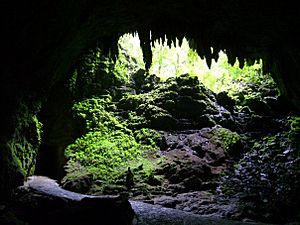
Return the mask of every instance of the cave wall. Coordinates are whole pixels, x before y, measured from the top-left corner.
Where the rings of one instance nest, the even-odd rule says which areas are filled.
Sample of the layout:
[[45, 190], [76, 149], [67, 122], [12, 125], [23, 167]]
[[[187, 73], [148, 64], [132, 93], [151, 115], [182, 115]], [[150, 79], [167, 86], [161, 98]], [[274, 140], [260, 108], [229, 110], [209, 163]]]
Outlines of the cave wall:
[[72, 107], [74, 102], [74, 97], [67, 83], [63, 82], [58, 82], [52, 89], [51, 94], [44, 102], [42, 107], [38, 114], [38, 118], [42, 125], [42, 132], [41, 137], [42, 141], [36, 158], [35, 175], [43, 175], [59, 181], [65, 176], [64, 166], [66, 163], [66, 159], [64, 153], [65, 148], [83, 134], [85, 130], [85, 122], [80, 118], [75, 116], [72, 111]]
[[[25, 161], [35, 162], [36, 153], [31, 153], [26, 160], [13, 146], [25, 146], [21, 151], [28, 152], [36, 152], [38, 147], [25, 131], [26, 126], [20, 129], [21, 124], [25, 124], [27, 113], [38, 114], [39, 109], [35, 105], [40, 103], [42, 107], [46, 99], [50, 96], [55, 83], [63, 81], [79, 56], [87, 49], [97, 44], [107, 51], [116, 52], [118, 37], [127, 32], [139, 32], [146, 64], [150, 65], [151, 57], [150, 44], [154, 40], [165, 35], [170, 39], [188, 37], [192, 46], [202, 58], [205, 54], [209, 65], [212, 58], [216, 58], [218, 50], [225, 50], [232, 64], [236, 58], [246, 59], [250, 62], [259, 58], [264, 58], [264, 72], [271, 72], [279, 86], [282, 93], [288, 97], [298, 110], [300, 110], [300, 91], [298, 78], [300, 69], [299, 39], [300, 11], [299, 7], [288, 1], [282, 1], [278, 3], [266, 1], [202, 0], [191, 0], [179, 1], [164, 0], [124, 1], [120, 0], [54, 1], [47, 0], [41, 1], [34, 0], [18, 2], [3, 0], [1, 10], [2, 32], [4, 39], [1, 44], [2, 61], [0, 83], [1, 117], [0, 135], [0, 172], [1, 176], [0, 185], [1, 199], [9, 193], [10, 189], [20, 184], [29, 173]], [[31, 133], [34, 137], [37, 129], [32, 129]], [[148, 34], [151, 29], [152, 39], [151, 41]], [[209, 47], [213, 47], [213, 53]]]

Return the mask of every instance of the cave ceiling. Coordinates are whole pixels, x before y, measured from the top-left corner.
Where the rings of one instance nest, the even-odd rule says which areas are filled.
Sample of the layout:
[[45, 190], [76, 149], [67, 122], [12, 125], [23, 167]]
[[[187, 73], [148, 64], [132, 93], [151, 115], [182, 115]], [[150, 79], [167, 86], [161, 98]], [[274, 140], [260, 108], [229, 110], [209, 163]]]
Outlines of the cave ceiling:
[[[289, 68], [291, 61], [298, 62], [299, 58], [299, 8], [288, 1], [275, 2], [265, 1], [240, 1], [228, 0], [224, 1], [210, 0], [188, 0], [182, 1], [160, 0], [147, 0], [141, 1], [131, 0], [125, 1], [121, 0], [53, 1], [30, 1], [22, 2], [17, 5], [10, 3], [11, 9], [8, 13], [9, 17], [5, 24], [8, 39], [2, 48], [7, 51], [4, 65], [9, 65], [4, 76], [6, 80], [20, 84], [24, 84], [21, 89], [27, 86], [31, 91], [33, 87], [45, 91], [45, 85], [49, 87], [68, 72], [78, 58], [85, 50], [98, 44], [105, 52], [116, 53], [118, 38], [125, 33], [138, 31], [147, 67], [151, 62], [151, 43], [158, 39], [166, 37], [170, 40], [186, 38], [201, 57], [205, 57], [209, 66], [212, 59], [217, 59], [219, 50], [223, 50], [227, 53], [230, 63], [234, 63], [237, 58], [242, 62], [246, 61], [251, 64], [254, 60], [262, 58], [264, 62], [264, 71], [273, 73], [283, 92], [289, 94], [292, 98], [299, 99], [300, 93], [290, 90], [296, 87], [290, 84], [299, 76], [294, 73], [300, 70], [297, 62]], [[288, 74], [287, 76], [283, 79], [281, 74]], [[12, 73], [14, 78], [9, 77]], [[151, 40], [149, 35], [151, 30]]]

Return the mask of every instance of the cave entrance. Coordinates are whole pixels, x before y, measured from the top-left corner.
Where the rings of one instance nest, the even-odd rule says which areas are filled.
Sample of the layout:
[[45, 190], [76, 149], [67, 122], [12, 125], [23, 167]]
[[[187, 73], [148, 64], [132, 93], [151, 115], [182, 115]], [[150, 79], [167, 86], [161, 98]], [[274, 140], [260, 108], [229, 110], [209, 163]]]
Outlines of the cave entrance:
[[[141, 180], [148, 176], [155, 180], [152, 176], [157, 163], [164, 160], [158, 156], [157, 162], [142, 158], [134, 162], [134, 158], [139, 158], [141, 153], [140, 148], [144, 149], [148, 156], [161, 155], [160, 149], [166, 147], [166, 138], [160, 131], [199, 129], [206, 127], [213, 127], [218, 124], [227, 129], [233, 129], [233, 123], [231, 114], [236, 104], [244, 104], [245, 99], [251, 98], [254, 91], [251, 86], [273, 85], [270, 76], [262, 74], [262, 64], [261, 60], [248, 65], [236, 59], [229, 64], [226, 52], [220, 51], [211, 61], [199, 56], [195, 50], [194, 41], [184, 38], [180, 40], [176, 39], [172, 41], [164, 37], [153, 42], [151, 47], [152, 55], [152, 61], [149, 71], [145, 71], [145, 63], [138, 33], [121, 35], [118, 42], [118, 56], [116, 60], [112, 59], [109, 52], [105, 54], [99, 47], [89, 50], [78, 62], [67, 83], [63, 82], [57, 84], [53, 93], [48, 99], [40, 114], [41, 119], [44, 125], [44, 135], [36, 166], [36, 174], [42, 174], [58, 180], [64, 178], [62, 182], [70, 189], [81, 192], [91, 188], [93, 183], [95, 191], [102, 188], [106, 185], [96, 185], [94, 181], [105, 184], [108, 180], [117, 182], [119, 174], [127, 174], [129, 167], [135, 169], [138, 164], [142, 165]], [[84, 186], [83, 191], [71, 186], [77, 181]], [[208, 114], [219, 114], [213, 117]], [[274, 93], [276, 88], [272, 86]], [[80, 137], [75, 141], [75, 137]]]
[[[84, 192], [88, 190], [92, 192], [105, 191], [115, 185], [121, 189], [126, 187], [117, 184], [124, 180], [131, 169], [138, 170], [139, 180], [148, 180], [158, 183], [162, 180], [154, 174], [156, 167], [161, 164], [165, 157], [163, 152], [164, 148], [170, 148], [170, 139], [165, 132], [184, 130], [200, 130], [205, 127], [210, 128], [210, 133], [219, 132], [227, 134], [234, 140], [239, 138], [235, 135], [233, 113], [234, 107], [239, 104], [247, 110], [246, 101], [256, 95], [252, 89], [265, 85], [273, 85], [269, 76], [262, 76], [262, 61], [257, 61], [250, 65], [231, 60], [231, 66], [225, 52], [218, 52], [211, 61], [200, 57], [194, 49], [194, 41], [185, 39], [171, 41], [166, 38], [152, 42], [152, 63], [148, 71], [145, 70], [145, 64], [138, 34], [126, 34], [119, 38], [118, 46], [119, 50], [117, 59], [113, 60], [110, 56], [109, 52], [105, 54], [98, 46], [84, 54], [75, 67], [68, 81], [57, 84], [55, 91], [43, 108], [41, 116], [44, 127], [44, 140], [38, 157], [36, 173], [46, 175], [59, 180], [63, 178], [62, 183], [68, 188], [80, 192]], [[255, 99], [264, 106], [259, 110], [266, 112], [263, 99]], [[178, 141], [179, 134], [167, 133]], [[217, 125], [222, 126], [225, 130], [213, 129]], [[188, 139], [193, 137], [187, 134], [181, 134]], [[172, 153], [169, 157], [180, 157]], [[79, 137], [75, 142], [75, 137]]]
[[[194, 41], [185, 39], [172, 41], [159, 39], [152, 44], [152, 63], [147, 72], [139, 39], [137, 34], [126, 34], [119, 39], [119, 55], [115, 61], [99, 48], [88, 51], [78, 62], [67, 83], [61, 83], [48, 103], [48, 107], [56, 112], [59, 106], [59, 115], [51, 113], [46, 106], [41, 116], [48, 122], [46, 141], [43, 149], [53, 156], [60, 173], [52, 176], [62, 178], [61, 184], [65, 188], [76, 192], [94, 194], [115, 194], [128, 191], [130, 198], [208, 215], [208, 210], [212, 207], [226, 213], [215, 198], [220, 190], [234, 190], [243, 187], [230, 182], [230, 176], [224, 176], [225, 172], [233, 171], [243, 154], [258, 147], [257, 143], [264, 145], [280, 142], [274, 135], [282, 129], [281, 118], [285, 116], [284, 107], [275, 83], [268, 74], [263, 74], [261, 59], [251, 64], [234, 59], [229, 65], [225, 50], [217, 53], [211, 61], [200, 57], [192, 46]], [[41, 156], [37, 165], [49, 164], [53, 166], [47, 154]], [[237, 170], [240, 175], [246, 171]], [[275, 137], [268, 140], [267, 135]], [[201, 205], [205, 199], [207, 205]], [[41, 174], [46, 170], [40, 169]], [[56, 124], [56, 127], [48, 124]]]

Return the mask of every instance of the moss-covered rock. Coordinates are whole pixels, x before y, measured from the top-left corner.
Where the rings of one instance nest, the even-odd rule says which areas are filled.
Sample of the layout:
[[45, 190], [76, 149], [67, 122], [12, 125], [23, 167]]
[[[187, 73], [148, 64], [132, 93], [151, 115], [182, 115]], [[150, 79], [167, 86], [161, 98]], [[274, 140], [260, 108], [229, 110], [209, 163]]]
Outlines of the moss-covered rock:
[[146, 101], [146, 97], [148, 97], [143, 95], [143, 94], [134, 95], [136, 94], [129, 94], [131, 95], [124, 96], [118, 103], [118, 108], [125, 110], [127, 110], [136, 111], [138, 107]]
[[173, 118], [171, 114], [167, 111], [157, 106], [153, 105], [148, 105], [144, 104], [139, 107], [139, 110], [141, 110], [145, 112], [141, 114], [149, 121], [148, 125], [151, 129], [152, 128], [160, 130], [167, 130], [176, 127], [177, 121], [175, 118]]
[[[39, 147], [41, 143], [41, 139], [42, 125], [38, 120], [36, 115], [40, 108], [40, 103], [34, 103], [32, 102], [27, 104], [23, 103], [19, 105], [15, 119], [16, 127], [11, 137], [6, 141], [5, 145], [1, 144], [0, 165], [0, 170], [3, 175], [0, 179], [0, 188], [1, 193], [7, 193], [11, 187], [21, 185], [25, 178], [33, 174], [35, 167], [37, 153]], [[3, 195], [1, 194], [0, 201], [4, 199], [1, 198], [10, 198], [9, 194]], [[1, 166], [6, 165], [6, 168], [5, 168]]]
[[245, 105], [247, 106], [253, 111], [257, 114], [259, 115], [268, 116], [271, 114], [271, 109], [267, 104], [267, 103], [259, 98], [250, 98], [245, 101]]
[[162, 138], [161, 134], [156, 131], [152, 129], [144, 128], [137, 130], [134, 132], [134, 136], [137, 142], [142, 143], [140, 144], [148, 145], [154, 147], [155, 147], [159, 146], [162, 140]]
[[139, 115], [134, 111], [128, 111], [125, 116], [124, 114], [123, 117], [126, 121], [127, 125], [130, 129], [140, 129], [146, 127], [149, 123], [149, 121], [144, 117]]
[[[181, 124], [182, 119], [188, 119], [187, 124], [193, 127], [214, 126], [215, 122], [213, 116], [204, 116], [207, 114], [219, 114], [219, 110], [215, 102], [215, 99], [211, 97], [209, 92], [199, 81], [197, 77], [193, 77], [188, 74], [184, 74], [177, 77], [172, 77], [163, 82], [158, 83], [153, 90], [143, 94], [130, 94], [123, 97], [118, 104], [118, 108], [125, 110], [135, 111], [136, 113], [135, 121], [144, 121], [149, 127], [159, 129], [187, 129], [186, 124]], [[137, 119], [137, 117], [145, 118], [143, 119]], [[133, 123], [138, 127], [137, 122]]]
[[221, 146], [225, 151], [228, 154], [234, 156], [241, 154], [243, 149], [242, 148], [241, 142], [241, 138], [239, 134], [235, 132], [233, 132], [225, 128], [220, 127], [216, 127], [213, 131], [213, 135], [211, 139], [213, 143], [214, 143]]
[[213, 127], [217, 124], [216, 123], [212, 115], [207, 114], [203, 114], [205, 115], [202, 115], [196, 118], [196, 125], [197, 123], [196, 127], [198, 128], [209, 127]]
[[175, 79], [179, 87], [180, 85], [180, 87], [187, 86], [191, 87], [195, 86], [198, 86], [200, 83], [197, 77], [196, 76], [192, 76], [188, 74], [182, 74], [184, 75], [177, 76]]
[[141, 88], [142, 88], [142, 92], [144, 93], [148, 92], [152, 90], [158, 86], [160, 82], [161, 81], [159, 77], [154, 74], [148, 75], [150, 74], [147, 74], [144, 80], [144, 83]]
[[196, 100], [194, 99], [190, 96], [180, 96], [177, 100], [176, 105], [176, 109], [175, 107], [176, 113], [176, 117], [179, 118], [187, 118], [194, 119], [204, 114], [206, 109], [208, 108], [208, 103], [204, 100]]
[[232, 98], [229, 96], [227, 92], [223, 91], [224, 92], [220, 92], [216, 95], [216, 99], [218, 103], [219, 104], [223, 106], [227, 109], [231, 111], [232, 111], [237, 102]]

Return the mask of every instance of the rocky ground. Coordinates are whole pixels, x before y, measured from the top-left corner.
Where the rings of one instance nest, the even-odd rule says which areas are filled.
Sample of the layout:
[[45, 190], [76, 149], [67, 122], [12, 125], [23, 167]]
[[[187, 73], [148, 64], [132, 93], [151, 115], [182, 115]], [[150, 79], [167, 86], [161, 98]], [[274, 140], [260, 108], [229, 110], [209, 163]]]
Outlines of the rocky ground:
[[[188, 130], [173, 132], [162, 132], [166, 142], [166, 148], [163, 152], [165, 159], [161, 166], [155, 170], [152, 180], [148, 181], [149, 188], [149, 192], [142, 196], [137, 193], [139, 189], [138, 184], [132, 189], [133, 199], [140, 200], [157, 205], [161, 205], [165, 207], [174, 208], [203, 215], [209, 215], [213, 216], [226, 217], [228, 213], [234, 213], [234, 208], [233, 204], [224, 201], [221, 205], [216, 199], [214, 194], [218, 184], [217, 179], [224, 171], [230, 163], [228, 153], [220, 146], [219, 139], [215, 139], [217, 131], [225, 131], [231, 134], [229, 130], [217, 126], [212, 128], [203, 128], [200, 130]], [[239, 145], [238, 140], [234, 145]]]

